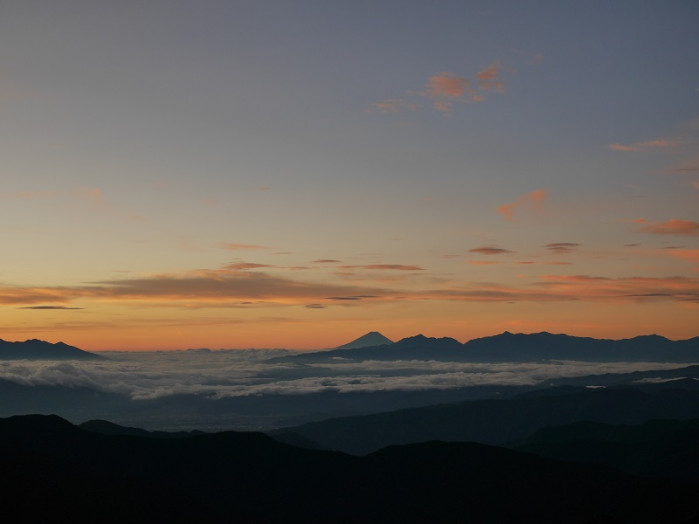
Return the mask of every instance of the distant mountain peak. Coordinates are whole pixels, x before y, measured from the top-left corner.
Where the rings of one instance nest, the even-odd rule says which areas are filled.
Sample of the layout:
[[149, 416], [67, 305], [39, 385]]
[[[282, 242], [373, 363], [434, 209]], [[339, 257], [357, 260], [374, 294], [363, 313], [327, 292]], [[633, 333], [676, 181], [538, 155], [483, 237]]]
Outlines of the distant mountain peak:
[[352, 349], [393, 344], [393, 341], [376, 331], [372, 331], [346, 344], [339, 346], [334, 349]]
[[68, 345], [62, 342], [55, 343], [51, 343], [37, 339], [32, 339], [21, 342], [11, 342], [0, 339], [0, 360], [46, 360], [103, 359], [104, 357], [85, 351], [73, 346]]

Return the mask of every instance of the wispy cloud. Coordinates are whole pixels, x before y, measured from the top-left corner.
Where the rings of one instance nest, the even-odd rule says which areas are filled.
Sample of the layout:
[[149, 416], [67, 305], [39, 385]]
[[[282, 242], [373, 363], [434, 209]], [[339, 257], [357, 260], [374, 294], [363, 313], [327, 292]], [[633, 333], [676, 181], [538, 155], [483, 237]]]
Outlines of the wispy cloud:
[[573, 251], [581, 245], [577, 243], [565, 242], [560, 242], [558, 243], [550, 243], [545, 245], [546, 249], [556, 254], [567, 254]]
[[501, 262], [490, 260], [472, 260], [466, 262], [470, 265], [496, 265], [500, 263]]
[[272, 265], [256, 263], [246, 262], [236, 262], [226, 266], [225, 265], [226, 269], [235, 270], [243, 270], [264, 268], [278, 267]]
[[610, 144], [606, 146], [609, 149], [617, 151], [630, 152], [666, 151], [670, 151], [675, 150], [685, 145], [685, 140], [674, 138], [658, 138], [656, 139], [624, 145], [625, 144]]
[[498, 255], [512, 253], [514, 252], [512, 251], [494, 246], [481, 246], [476, 248], [470, 249], [469, 252], [487, 255]]
[[513, 220], [513, 214], [516, 209], [524, 208], [525, 209], [540, 209], [543, 202], [545, 202], [549, 197], [549, 191], [543, 188], [541, 188], [525, 194], [518, 197], [513, 201], [507, 204], [497, 207], [497, 211], [500, 213], [509, 221]]
[[665, 172], [683, 175], [699, 175], [699, 155], [697, 155], [683, 160]]
[[566, 295], [578, 300], [632, 300], [636, 301], [660, 299], [699, 303], [699, 280], [692, 278], [676, 276], [670, 277], [622, 277], [616, 278], [585, 275], [544, 275], [543, 280], [535, 284], [546, 288], [557, 295]]
[[261, 250], [272, 249], [272, 248], [265, 246], [253, 244], [229, 243], [220, 243], [218, 247], [229, 250]]
[[636, 219], [634, 222], [642, 224], [641, 231], [652, 234], [671, 235], [678, 235], [699, 236], [699, 222], [687, 220], [671, 219], [665, 222], [650, 222], [644, 219]]
[[391, 291], [367, 286], [310, 282], [275, 276], [259, 271], [247, 271], [259, 265], [244, 263], [215, 270], [201, 269], [184, 272], [180, 274], [162, 274], [137, 278], [93, 282], [80, 286], [48, 287], [30, 287], [8, 286], [0, 287], [0, 304], [35, 306], [44, 304], [65, 305], [76, 299], [88, 299], [113, 302], [147, 302], [166, 307], [204, 307], [237, 306], [246, 301], [264, 302], [269, 304], [304, 305], [335, 296], [368, 298], [390, 295]]
[[414, 265], [392, 264], [369, 264], [367, 265], [344, 265], [339, 267], [339, 269], [354, 269], [375, 270], [402, 271], [424, 271], [424, 268]]
[[[75, 300], [126, 304], [145, 303], [157, 307], [194, 308], [230, 308], [272, 306], [301, 306], [313, 309], [343, 303], [347, 305], [365, 303], [394, 303], [410, 301], [442, 301], [487, 302], [624, 301], [664, 300], [684, 302], [699, 302], [699, 279], [684, 277], [613, 277], [582, 275], [548, 275], [516, 286], [497, 283], [443, 281], [432, 289], [402, 288], [400, 279], [386, 280], [381, 287], [359, 284], [337, 284], [334, 280], [328, 282], [280, 277], [256, 270], [261, 266], [246, 264], [232, 265], [218, 269], [198, 269], [175, 274], [161, 274], [93, 282], [74, 286], [44, 287], [0, 286], [0, 304], [46, 309], [50, 308], [69, 308]], [[697, 261], [697, 250], [668, 250], [674, 257]], [[483, 246], [473, 251], [481, 254], [500, 255], [510, 252], [494, 246]], [[413, 272], [416, 266], [380, 269]]]
[[20, 307], [19, 309], [42, 310], [81, 310], [85, 308], [80, 307], [56, 306], [58, 305], [39, 305], [37, 306], [28, 306]]
[[473, 284], [467, 287], [438, 290], [434, 290], [428, 295], [431, 299], [456, 300], [456, 301], [493, 303], [504, 302], [528, 302], [539, 303], [568, 301], [619, 302], [672, 301], [690, 303], [699, 303], [699, 280], [681, 277], [654, 278], [638, 277], [614, 278], [579, 275], [547, 275], [528, 286], [519, 287], [509, 286], [493, 283]]

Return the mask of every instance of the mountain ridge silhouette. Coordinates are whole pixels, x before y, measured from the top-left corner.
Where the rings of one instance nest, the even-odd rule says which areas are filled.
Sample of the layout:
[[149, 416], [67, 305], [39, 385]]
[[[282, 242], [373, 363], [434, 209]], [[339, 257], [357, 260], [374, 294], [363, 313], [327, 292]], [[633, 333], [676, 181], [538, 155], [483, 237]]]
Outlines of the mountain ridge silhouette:
[[321, 362], [330, 359], [341, 358], [359, 360], [451, 360], [481, 362], [567, 360], [596, 361], [657, 361], [691, 363], [699, 362], [699, 337], [674, 341], [659, 335], [642, 335], [625, 339], [601, 339], [543, 332], [533, 333], [511, 333], [507, 331], [499, 334], [470, 340], [464, 343], [450, 337], [428, 337], [421, 334], [404, 338], [389, 345], [356, 347], [345, 349], [334, 349], [273, 358], [269, 362], [298, 361]]

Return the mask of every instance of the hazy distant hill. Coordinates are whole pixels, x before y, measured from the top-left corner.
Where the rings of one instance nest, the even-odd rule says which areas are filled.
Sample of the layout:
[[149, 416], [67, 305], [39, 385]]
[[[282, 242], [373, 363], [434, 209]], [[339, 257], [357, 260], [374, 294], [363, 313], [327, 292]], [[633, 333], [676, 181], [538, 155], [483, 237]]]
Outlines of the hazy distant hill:
[[433, 440], [456, 441], [472, 441], [489, 444], [502, 445], [523, 439], [535, 431], [544, 427], [584, 421], [591, 421], [612, 424], [635, 424], [658, 418], [686, 419], [699, 417], [699, 381], [692, 379], [680, 381], [627, 388], [612, 388], [592, 389], [568, 386], [540, 390], [505, 399], [488, 399], [430, 406], [357, 416], [336, 418], [310, 423], [278, 431], [296, 433], [326, 448], [360, 455], [372, 452], [388, 445], [413, 443]]
[[77, 360], [100, 359], [105, 358], [95, 354], [87, 352], [75, 347], [59, 342], [55, 344], [35, 339], [29, 340], [22, 342], [10, 342], [0, 339], [0, 360], [17, 360], [21, 359], [42, 360]]
[[375, 347], [389, 344], [393, 344], [393, 341], [389, 339], [380, 333], [375, 331], [372, 331], [346, 344], [334, 348], [338, 350], [343, 350], [367, 347]]
[[563, 462], [506, 449], [472, 443], [433, 442], [388, 448], [365, 457], [354, 457], [335, 452], [301, 449], [276, 442], [262, 434], [227, 432], [171, 439], [97, 434], [80, 429], [55, 416], [26, 416], [0, 420], [0, 458], [2, 465], [3, 510], [28, 522], [54, 521], [59, 515], [69, 515], [72, 522], [343, 522], [468, 522], [491, 523], [515, 522], [560, 523], [619, 522], [623, 523], [688, 522], [696, 513], [698, 483], [689, 480], [643, 479], [602, 467]]
[[675, 342], [659, 335], [640, 336], [621, 340], [598, 339], [543, 332], [530, 334], [514, 334], [505, 332], [498, 335], [471, 340], [463, 344], [450, 337], [437, 338], [420, 335], [406, 338], [389, 345], [340, 349], [302, 354], [274, 359], [280, 361], [320, 362], [338, 357], [359, 360], [438, 360], [484, 362], [498, 362], [502, 361], [525, 362], [550, 360], [605, 361], [619, 361], [638, 362], [645, 361], [694, 363], [699, 362], [699, 337]]

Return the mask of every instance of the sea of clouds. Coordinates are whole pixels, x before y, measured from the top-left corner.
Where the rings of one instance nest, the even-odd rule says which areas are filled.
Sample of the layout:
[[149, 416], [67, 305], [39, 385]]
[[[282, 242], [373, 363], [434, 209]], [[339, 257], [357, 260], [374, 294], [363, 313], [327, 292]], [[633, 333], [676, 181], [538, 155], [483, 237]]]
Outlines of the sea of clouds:
[[271, 395], [298, 395], [331, 391], [344, 393], [382, 391], [414, 391], [436, 389], [453, 389], [471, 386], [496, 385], [535, 385], [552, 379], [611, 373], [679, 368], [678, 364], [666, 363], [590, 362], [554, 361], [539, 363], [477, 363], [430, 361], [354, 361], [338, 359], [330, 363], [314, 364], [290, 362], [268, 362], [270, 358], [294, 354], [286, 350], [230, 350], [224, 351], [191, 350], [185, 351], [131, 352], [101, 352], [105, 359], [96, 361], [0, 361], [0, 378], [27, 386], [52, 385], [87, 388], [126, 395], [134, 400], [156, 399], [174, 395], [198, 395], [214, 398]]

